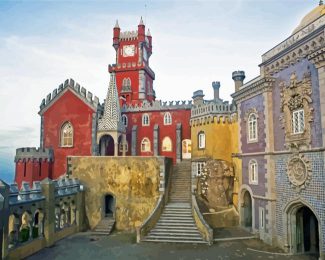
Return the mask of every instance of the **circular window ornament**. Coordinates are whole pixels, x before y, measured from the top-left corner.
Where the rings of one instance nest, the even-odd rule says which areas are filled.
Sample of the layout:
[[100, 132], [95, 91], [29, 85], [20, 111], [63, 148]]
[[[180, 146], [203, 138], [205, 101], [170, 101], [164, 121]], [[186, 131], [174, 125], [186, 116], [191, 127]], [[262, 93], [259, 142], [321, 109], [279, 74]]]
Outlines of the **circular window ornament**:
[[299, 155], [291, 158], [288, 163], [287, 167], [287, 171], [289, 180], [293, 187], [294, 187], [299, 191], [300, 191], [306, 187], [309, 183], [311, 179], [312, 173], [310, 165], [310, 163], [303, 155]]

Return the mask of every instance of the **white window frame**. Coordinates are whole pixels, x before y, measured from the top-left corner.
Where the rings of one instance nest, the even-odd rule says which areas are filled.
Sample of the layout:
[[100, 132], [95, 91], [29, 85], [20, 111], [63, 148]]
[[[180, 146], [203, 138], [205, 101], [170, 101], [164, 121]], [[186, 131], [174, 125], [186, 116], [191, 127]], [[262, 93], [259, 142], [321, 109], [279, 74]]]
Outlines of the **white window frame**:
[[143, 114], [142, 117], [142, 126], [149, 126], [150, 124], [150, 119], [148, 114]]
[[201, 176], [201, 175], [206, 164], [206, 162], [193, 162], [192, 165], [192, 176], [195, 177]]
[[258, 140], [258, 120], [257, 122], [258, 117], [256, 113], [251, 113], [248, 118], [248, 123], [247, 127], [248, 133], [248, 142], [257, 142]]
[[[74, 129], [72, 123], [68, 121], [67, 121], [63, 123], [60, 130], [60, 147], [73, 147], [74, 141]], [[70, 126], [71, 128], [71, 137], [64, 136], [64, 130]], [[67, 138], [71, 139], [71, 143], [67, 143]]]
[[[150, 152], [151, 150], [151, 143], [149, 139], [150, 138], [144, 137], [141, 142], [141, 145], [140, 149], [141, 147], [141, 152]], [[145, 146], [143, 146], [145, 141], [148, 143], [148, 149], [145, 149]]]
[[124, 113], [122, 116], [122, 122], [125, 127], [129, 126], [128, 125], [128, 118]]
[[250, 160], [249, 163], [249, 182], [250, 184], [254, 184], [257, 185], [258, 183], [258, 165], [256, 160]]
[[206, 145], [205, 132], [201, 131], [203, 132], [199, 132], [198, 137], [198, 149], [205, 149]]
[[172, 118], [170, 112], [166, 112], [164, 115], [164, 125], [171, 125], [172, 123]]
[[292, 114], [292, 133], [295, 134], [300, 134], [304, 133], [305, 128], [305, 124], [304, 109], [298, 109], [300, 110], [293, 111]]

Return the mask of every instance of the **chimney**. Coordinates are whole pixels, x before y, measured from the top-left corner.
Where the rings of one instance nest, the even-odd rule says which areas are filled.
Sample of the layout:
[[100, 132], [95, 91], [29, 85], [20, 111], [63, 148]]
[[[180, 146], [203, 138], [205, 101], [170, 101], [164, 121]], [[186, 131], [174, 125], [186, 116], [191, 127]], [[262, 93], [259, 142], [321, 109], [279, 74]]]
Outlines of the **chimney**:
[[214, 100], [216, 100], [220, 99], [219, 96], [220, 82], [218, 81], [214, 82], [212, 82], [212, 86], [214, 91]]
[[198, 90], [193, 93], [193, 97], [192, 97], [194, 105], [199, 105], [204, 103], [203, 97], [204, 97], [203, 91], [202, 90]]
[[245, 72], [243, 71], [234, 71], [232, 74], [232, 79], [234, 80], [235, 84], [235, 92], [236, 92], [243, 86], [243, 82], [245, 78]]

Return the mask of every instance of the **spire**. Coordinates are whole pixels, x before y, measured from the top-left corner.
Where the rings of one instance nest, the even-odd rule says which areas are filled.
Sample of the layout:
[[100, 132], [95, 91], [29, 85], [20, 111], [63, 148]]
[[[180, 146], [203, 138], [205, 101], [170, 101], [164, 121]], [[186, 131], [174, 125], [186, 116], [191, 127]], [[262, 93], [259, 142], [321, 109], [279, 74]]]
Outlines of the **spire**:
[[116, 20], [116, 23], [114, 28], [120, 28], [118, 22], [118, 20]]
[[143, 20], [141, 15], [139, 26], [140, 25], [144, 25]]
[[319, 3], [319, 5], [323, 5], [323, 0], [320, 0]]
[[149, 36], [150, 38], [151, 34], [151, 33], [149, 29], [147, 31], [147, 36]]
[[122, 122], [121, 118], [121, 114], [119, 102], [118, 93], [116, 85], [116, 81], [115, 72], [112, 72], [110, 77], [110, 81], [109, 85], [106, 99], [104, 105], [104, 112], [103, 116], [100, 120], [99, 118], [98, 129], [100, 131], [113, 131], [124, 132], [125, 128]]

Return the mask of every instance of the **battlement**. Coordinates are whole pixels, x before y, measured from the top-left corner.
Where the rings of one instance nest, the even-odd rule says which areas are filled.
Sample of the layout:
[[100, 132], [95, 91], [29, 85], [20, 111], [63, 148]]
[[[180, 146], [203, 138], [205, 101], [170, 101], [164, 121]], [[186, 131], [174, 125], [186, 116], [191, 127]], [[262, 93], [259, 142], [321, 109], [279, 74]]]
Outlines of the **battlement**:
[[231, 104], [230, 105], [228, 101], [221, 102], [223, 101], [214, 102], [216, 101], [204, 101], [204, 103], [202, 104], [197, 105], [193, 105], [191, 111], [191, 118], [195, 118], [202, 117], [210, 115], [231, 114], [237, 111], [235, 105]]
[[138, 36], [138, 32], [137, 30], [135, 31], [129, 31], [121, 32], [120, 35], [120, 40], [136, 40]]
[[77, 193], [81, 189], [80, 185], [80, 181], [76, 178], [71, 178], [63, 177], [61, 178], [53, 181], [55, 189], [55, 196], [58, 197], [65, 196]]
[[53, 152], [53, 150], [49, 148], [39, 148], [31, 147], [27, 147], [25, 148], [20, 148], [16, 149], [16, 153], [15, 160], [13, 161], [17, 162], [20, 160], [35, 160], [33, 159], [40, 160], [44, 160], [53, 161], [54, 157]]
[[42, 191], [40, 181], [34, 181], [33, 184], [32, 188], [30, 188], [29, 183], [24, 181], [23, 180], [20, 191], [17, 184], [11, 184], [10, 186], [9, 201], [9, 205], [13, 205], [25, 203], [30, 203], [41, 200], [43, 200], [46, 198], [42, 195]]
[[93, 96], [93, 94], [85, 89], [84, 87], [81, 87], [79, 83], [74, 83], [76, 82], [72, 79], [67, 79], [64, 83], [60, 84], [58, 88], [53, 90], [52, 94], [50, 93], [43, 99], [40, 108], [41, 111], [45, 109], [62, 91], [68, 87], [75, 92], [78, 96], [89, 104], [96, 109], [99, 103], [99, 100], [97, 96]]
[[126, 104], [122, 106], [122, 112], [134, 112], [151, 111], [172, 110], [176, 110], [191, 109], [192, 105], [192, 101], [174, 101], [164, 102], [157, 100], [158, 101], [153, 101], [152, 104], [146, 101], [144, 101], [140, 104], [130, 105], [126, 105]]

